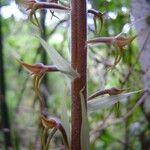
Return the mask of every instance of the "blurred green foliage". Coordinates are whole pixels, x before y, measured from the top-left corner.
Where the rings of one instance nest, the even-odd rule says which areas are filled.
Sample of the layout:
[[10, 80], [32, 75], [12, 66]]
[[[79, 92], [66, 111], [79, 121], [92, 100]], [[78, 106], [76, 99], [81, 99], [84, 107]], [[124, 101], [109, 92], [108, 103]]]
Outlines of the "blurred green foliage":
[[[2, 18], [2, 27], [4, 43], [5, 66], [7, 89], [7, 100], [8, 104], [13, 136], [13, 141], [16, 149], [26, 148], [27, 149], [32, 149], [35, 144], [37, 149], [40, 149], [39, 142], [40, 144], [40, 133], [38, 125], [39, 121], [38, 116], [36, 115], [38, 108], [38, 104], [35, 100], [35, 97], [32, 85], [32, 77], [21, 68], [15, 59], [18, 58], [30, 64], [41, 62], [41, 48], [39, 48], [39, 41], [33, 36], [35, 32], [39, 32], [25, 19], [16, 19], [13, 15], [8, 18]], [[100, 46], [90, 49], [88, 53], [88, 91], [89, 95], [100, 89], [115, 87], [124, 88], [129, 91], [133, 91], [143, 87], [140, 77], [140, 65], [138, 59], [137, 61], [138, 53], [137, 43], [135, 40], [125, 51], [122, 59], [115, 70], [109, 71], [108, 70], [107, 64], [113, 63], [116, 53], [116, 49], [111, 46]], [[108, 150], [117, 149], [125, 149], [125, 147], [132, 147], [132, 149], [140, 149], [140, 141], [138, 137], [134, 132], [138, 127], [139, 133], [147, 129], [147, 125], [145, 123], [145, 119], [140, 108], [137, 108], [133, 114], [130, 117], [119, 124], [115, 124], [103, 129], [101, 125], [92, 136], [96, 139], [91, 144], [91, 150], [95, 150], [104, 149]], [[100, 0], [90, 0], [93, 8], [107, 13], [109, 17], [106, 16], [104, 25], [101, 33], [97, 33], [96, 36], [114, 36], [120, 33], [125, 25], [130, 22], [130, 1]], [[60, 106], [61, 101], [65, 100], [67, 101], [68, 113], [70, 116], [70, 108], [71, 104], [70, 99], [69, 88], [67, 88], [67, 93], [64, 94], [65, 88], [65, 82], [62, 75], [59, 72], [54, 74], [48, 74], [48, 83], [49, 87], [46, 91], [48, 100], [48, 110], [50, 114], [60, 116], [61, 113]], [[69, 52], [68, 48], [70, 43], [68, 37], [68, 22], [65, 23], [59, 26], [57, 30], [51, 35], [50, 34], [60, 20], [58, 18], [54, 23], [49, 17], [48, 21], [53, 23], [46, 27], [48, 38], [49, 44], [61, 53], [64, 57], [69, 59]], [[115, 112], [110, 109], [106, 109], [100, 110], [96, 113], [89, 114], [89, 119], [91, 131], [97, 127], [109, 114], [109, 121], [113, 121], [118, 117]], [[128, 100], [125, 101], [119, 105], [119, 117], [125, 115], [128, 111], [132, 109], [136, 102], [141, 96], [137, 95]], [[60, 144], [60, 140], [57, 135], [58, 140], [52, 142], [52, 149], [57, 149], [57, 147], [54, 143]], [[95, 37], [95, 33], [89, 32], [88, 38]], [[136, 33], [132, 29], [127, 34], [128, 36]], [[6, 5], [8, 1], [2, 1], [2, 5]], [[48, 56], [48, 64], [52, 63]], [[90, 28], [95, 28], [90, 23]], [[0, 144], [2, 143], [1, 136], [0, 137]]]
[[0, 7], [4, 6], [9, 4], [9, 0], [1, 0], [0, 5]]

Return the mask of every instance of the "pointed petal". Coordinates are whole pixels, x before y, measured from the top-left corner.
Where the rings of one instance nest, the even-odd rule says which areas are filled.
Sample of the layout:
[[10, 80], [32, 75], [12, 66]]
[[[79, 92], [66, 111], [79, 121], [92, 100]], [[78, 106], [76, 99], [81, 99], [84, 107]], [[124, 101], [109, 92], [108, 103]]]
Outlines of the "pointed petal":
[[44, 127], [50, 129], [56, 127], [57, 127], [57, 121], [53, 119], [48, 119], [45, 117], [43, 116], [45, 115], [40, 114], [40, 116], [42, 123]]
[[131, 92], [127, 93], [121, 94], [116, 95], [108, 96], [101, 98], [94, 99], [90, 101], [89, 100], [87, 106], [88, 108], [88, 112], [96, 111], [96, 110], [109, 107], [112, 106], [118, 102], [121, 102], [123, 99], [133, 95], [140, 92], [145, 91], [143, 90], [140, 90]]
[[78, 77], [79, 77], [79, 75], [71, 66], [57, 51], [49, 47], [49, 46], [42, 38], [38, 37], [42, 45], [48, 53], [50, 56], [53, 62], [61, 72], [65, 74], [72, 80], [73, 80]]

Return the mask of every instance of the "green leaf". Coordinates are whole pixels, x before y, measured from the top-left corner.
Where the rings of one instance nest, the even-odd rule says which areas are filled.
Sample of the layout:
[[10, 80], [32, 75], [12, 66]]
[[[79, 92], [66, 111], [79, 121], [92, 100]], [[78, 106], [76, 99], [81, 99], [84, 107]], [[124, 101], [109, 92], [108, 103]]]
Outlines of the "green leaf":
[[42, 38], [38, 37], [42, 45], [43, 46], [50, 56], [53, 62], [61, 72], [67, 75], [67, 77], [68, 77], [72, 80], [78, 77], [79, 77], [79, 75], [70, 65], [57, 51], [49, 47], [49, 46]]
[[81, 133], [81, 149], [84, 150], [89, 150], [89, 146], [90, 148], [89, 143], [89, 125], [88, 120], [87, 113], [85, 105], [85, 101], [84, 97], [82, 93], [84, 89], [83, 87], [80, 92], [81, 104], [82, 114], [82, 118]]
[[45, 150], [48, 150], [49, 149], [49, 145], [53, 137], [57, 130], [57, 128], [53, 128], [55, 129], [51, 129], [53, 130], [49, 133], [47, 141], [45, 148]]
[[70, 134], [71, 136], [70, 130], [69, 117], [67, 113], [67, 111], [66, 102], [62, 101], [61, 103], [62, 105], [61, 106], [61, 110], [62, 114], [61, 112], [61, 118], [62, 124], [66, 132], [66, 136], [67, 134], [69, 145], [71, 141], [71, 137]]
[[67, 113], [67, 108], [66, 104], [67, 100], [66, 102], [67, 89], [67, 85], [65, 83], [64, 92], [64, 98], [61, 102], [61, 118], [62, 124], [66, 132], [68, 139], [69, 145], [71, 142], [71, 137], [70, 128], [69, 117]]
[[134, 94], [144, 91], [145, 90], [139, 90], [137, 91], [130, 92], [128, 93], [115, 95], [111, 96], [107, 96], [102, 98], [97, 98], [90, 101], [88, 101], [87, 106], [88, 112], [92, 112], [102, 108], [106, 108], [112, 106], [118, 102], [124, 101], [122, 100], [128, 97], [133, 95]]

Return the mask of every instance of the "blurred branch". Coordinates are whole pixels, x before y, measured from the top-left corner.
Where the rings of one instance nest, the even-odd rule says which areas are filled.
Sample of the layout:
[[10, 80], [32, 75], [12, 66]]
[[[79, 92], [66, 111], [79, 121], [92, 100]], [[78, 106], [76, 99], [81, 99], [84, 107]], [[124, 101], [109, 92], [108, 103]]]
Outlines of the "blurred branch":
[[129, 111], [128, 112], [125, 116], [118, 118], [119, 119], [110, 118], [110, 114], [106, 117], [105, 121], [101, 122], [103, 121], [98, 122], [96, 125], [96, 127], [91, 130], [90, 134], [92, 138], [91, 137], [91, 142], [93, 142], [101, 135], [102, 131], [110, 126], [120, 123], [122, 123], [129, 117], [133, 114], [137, 107], [141, 105], [144, 101], [146, 96], [147, 96], [148, 93], [146, 91], [141, 97], [139, 101], [137, 101], [137, 102], [131, 110]]
[[[40, 23], [42, 28], [41, 35], [41, 39], [42, 37], [45, 41], [46, 39], [46, 27], [45, 23], [46, 15], [47, 11], [44, 9], [43, 8], [40, 12]], [[47, 54], [43, 47], [40, 45], [41, 47], [40, 52], [41, 50], [41, 56], [42, 62], [43, 64], [47, 64]], [[42, 81], [43, 86], [44, 84], [45, 89], [48, 89], [48, 77], [46, 73]], [[48, 108], [47, 97], [44, 93], [43, 91], [41, 92], [42, 94], [45, 105], [45, 108]], [[45, 2], [45, 0], [41, 0], [42, 3], [42, 1]]]
[[[4, 134], [4, 136], [5, 148], [8, 149], [12, 147], [11, 134], [10, 124], [9, 115], [8, 108], [6, 100], [6, 91], [5, 74], [4, 63], [3, 46], [3, 39], [2, 28], [0, 28], [0, 106], [1, 118], [2, 126], [2, 130]], [[0, 14], [0, 19], [2, 19], [1, 16]]]
[[[27, 77], [24, 81], [24, 82], [21, 87], [21, 90], [19, 91], [21, 91], [19, 96], [17, 105], [15, 106], [19, 106], [22, 100], [23, 96], [24, 93], [27, 86], [27, 83], [30, 78], [31, 77]], [[51, 31], [50, 33], [46, 35], [46, 39], [45, 39], [46, 41], [48, 37], [49, 39], [56, 31], [59, 26], [63, 23], [67, 21], [67, 19], [63, 19], [65, 20], [60, 20], [56, 25]], [[33, 63], [36, 61], [37, 57], [42, 51], [41, 52], [42, 47], [43, 46], [39, 45], [36, 51], [36, 54], [33, 60]], [[19, 73], [21, 73], [21, 69], [22, 70], [19, 66]], [[23, 61], [23, 57], [21, 60]], [[17, 107], [16, 110], [17, 112]]]
[[54, 34], [59, 26], [65, 22], [69, 20], [67, 19], [62, 19], [64, 20], [60, 20], [51, 31], [51, 32], [46, 35], [47, 39], [48, 38]]

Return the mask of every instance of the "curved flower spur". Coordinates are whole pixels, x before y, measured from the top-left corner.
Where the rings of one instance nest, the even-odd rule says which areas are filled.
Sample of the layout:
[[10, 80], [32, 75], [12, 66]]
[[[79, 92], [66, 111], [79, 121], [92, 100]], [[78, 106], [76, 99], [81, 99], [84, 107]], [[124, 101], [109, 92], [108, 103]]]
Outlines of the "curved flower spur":
[[37, 96], [39, 97], [41, 105], [44, 106], [44, 101], [41, 95], [40, 90], [40, 84], [42, 79], [47, 72], [55, 72], [60, 71], [53, 65], [45, 65], [41, 63], [30, 65], [31, 64], [27, 64], [19, 60], [17, 60], [20, 64], [22, 66], [29, 72], [31, 73], [32, 76], [33, 74], [33, 87], [35, 91], [36, 95]]
[[[57, 130], [59, 130], [61, 133], [62, 134], [65, 148], [69, 150], [69, 144], [67, 135], [65, 130], [61, 122], [58, 118], [54, 117], [46, 118], [44, 115], [40, 114], [40, 118], [42, 122], [42, 124], [44, 127], [44, 129], [42, 135], [42, 145], [44, 149], [44, 150], [48, 150], [48, 145], [49, 147], [50, 142]], [[49, 130], [51, 130], [50, 132], [49, 134]], [[47, 135], [49, 136], [46, 136]]]
[[[64, 6], [60, 4], [58, 4], [58, 0], [52, 0], [48, 2], [41, 2], [33, 0], [16, 0], [16, 2], [20, 5], [21, 5], [25, 8], [26, 8], [27, 11], [30, 10], [29, 17], [30, 21], [36, 26], [40, 27], [40, 24], [38, 20], [36, 15], [36, 11], [39, 9], [50, 9], [53, 16], [54, 16], [54, 14], [52, 10], [58, 11], [62, 11], [67, 12], [71, 10], [69, 7]], [[34, 19], [33, 17], [34, 15]]]
[[[125, 89], [121, 89], [114, 87], [113, 88], [101, 90], [99, 90], [91, 95], [91, 96], [88, 97], [88, 101], [92, 100], [99, 97], [100, 96], [107, 94], [110, 96], [118, 95], [124, 92], [125, 91], [127, 90]], [[114, 105], [114, 109], [116, 106], [116, 112], [118, 113], [120, 103], [118, 102]]]
[[125, 89], [121, 89], [113, 87], [113, 88], [101, 90], [99, 90], [90, 96], [89, 95], [88, 100], [91, 100], [97, 97], [105, 94], [109, 94], [110, 96], [120, 94], [125, 91], [127, 91]]
[[104, 14], [106, 13], [103, 13], [94, 9], [89, 9], [88, 12], [89, 14], [93, 14], [94, 15], [93, 18], [95, 29], [96, 34], [97, 32], [97, 25], [96, 20], [100, 20], [101, 23], [99, 33], [101, 32], [103, 25], [104, 21], [103, 17], [104, 19]]
[[116, 68], [115, 67], [120, 61], [123, 55], [125, 49], [123, 48], [126, 46], [130, 44], [131, 44], [131, 42], [138, 36], [136, 35], [132, 36], [127, 38], [119, 34], [119, 35], [112, 37], [99, 37], [92, 39], [91, 39], [87, 41], [87, 45], [95, 45], [103, 43], [106, 44], [111, 44], [113, 45], [117, 48], [118, 52], [115, 59], [114, 64], [113, 63], [112, 68]]

